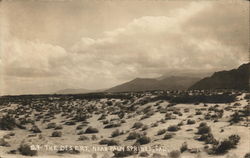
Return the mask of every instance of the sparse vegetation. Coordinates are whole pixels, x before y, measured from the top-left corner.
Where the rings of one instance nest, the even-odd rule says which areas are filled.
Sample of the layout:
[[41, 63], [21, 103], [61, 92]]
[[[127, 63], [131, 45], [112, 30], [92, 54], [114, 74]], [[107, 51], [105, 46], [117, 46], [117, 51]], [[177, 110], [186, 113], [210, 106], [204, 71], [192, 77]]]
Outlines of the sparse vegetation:
[[133, 126], [131, 127], [137, 129], [138, 129], [142, 127], [143, 125], [143, 123], [139, 122], [135, 122]]
[[100, 141], [99, 144], [102, 145], [115, 146], [119, 145], [119, 142], [115, 140], [112, 140], [104, 139]]
[[180, 127], [176, 125], [172, 125], [170, 126], [169, 126], [167, 130], [172, 132], [176, 132], [176, 131], [180, 130]]
[[92, 128], [94, 127], [89, 126], [85, 131], [86, 134], [97, 133], [99, 132], [97, 128]]
[[10, 115], [6, 114], [8, 115], [4, 115], [1, 119], [0, 117], [0, 129], [3, 130], [13, 130], [16, 126], [16, 122], [15, 118], [14, 118]]
[[53, 131], [51, 135], [53, 137], [61, 137], [62, 136], [62, 132], [60, 131]]
[[139, 137], [136, 142], [136, 143], [140, 143], [138, 144], [142, 145], [150, 143], [151, 140], [150, 137], [144, 136], [144, 135], [140, 137]]
[[127, 140], [131, 140], [136, 139], [142, 136], [142, 134], [137, 132], [133, 132], [129, 133], [129, 135], [127, 136]]
[[195, 124], [197, 122], [194, 120], [188, 119], [187, 122], [188, 125]]
[[173, 138], [173, 136], [176, 134], [172, 133], [167, 133], [165, 134], [163, 139], [165, 139], [165, 140]]
[[23, 143], [21, 144], [20, 145], [18, 149], [20, 153], [21, 154], [27, 156], [36, 156], [37, 155], [37, 151], [35, 150], [31, 150], [31, 149], [30, 145]]
[[180, 158], [181, 154], [182, 153], [178, 150], [174, 150], [170, 152], [169, 151], [168, 156], [171, 158]]
[[41, 130], [37, 127], [39, 126], [33, 125], [31, 129], [29, 130], [32, 131], [34, 133], [41, 133]]
[[157, 134], [157, 135], [161, 135], [165, 133], [167, 130], [166, 129], [162, 129], [158, 131]]
[[188, 150], [188, 146], [186, 142], [184, 142], [180, 148], [180, 152], [182, 153]]
[[[108, 145], [113, 148], [132, 144], [133, 150], [130, 145], [125, 151], [117, 150], [114, 151], [114, 157], [137, 156], [159, 158], [167, 157], [169, 158], [180, 157], [181, 153], [185, 156], [199, 156], [199, 151], [201, 156], [207, 151], [211, 158], [225, 153], [232, 149], [232, 153], [241, 152], [242, 157], [246, 158], [250, 157], [248, 151], [244, 148], [236, 148], [241, 140], [241, 145], [246, 143], [248, 137], [241, 130], [248, 132], [249, 100], [241, 100], [246, 92], [221, 90], [202, 91], [198, 90], [190, 91], [174, 91], [169, 90], [165, 91], [128, 92], [120, 93], [110, 93], [71, 95], [58, 95], [4, 96], [0, 97], [1, 107], [0, 130], [18, 130], [12, 132], [4, 131], [0, 140], [0, 144], [6, 153], [10, 154], [35, 155], [28, 144], [42, 144], [48, 142], [66, 144], [69, 139], [72, 143], [87, 145], [99, 144], [105, 151]], [[149, 146], [153, 148], [171, 145], [176, 142], [173, 146], [178, 150], [163, 155], [152, 152], [144, 152], [138, 149]], [[57, 154], [77, 154], [81, 151], [77, 148], [59, 150]], [[228, 96], [237, 97], [235, 102], [224, 102], [216, 96]], [[236, 127], [241, 131], [223, 140], [224, 135], [230, 135]], [[112, 156], [110, 152], [102, 157], [108, 158]], [[17, 148], [13, 142], [23, 145]], [[90, 153], [95, 158], [101, 155]], [[25, 138], [25, 143], [21, 142], [21, 138]], [[195, 97], [195, 102], [188, 100]], [[185, 103], [178, 106], [177, 102]], [[215, 100], [220, 102], [211, 104]], [[47, 151], [44, 155], [51, 154]], [[214, 129], [212, 134], [211, 126]], [[186, 143], [190, 141], [191, 145]]]
[[209, 150], [209, 154], [223, 154], [227, 152], [229, 150], [236, 147], [236, 146], [239, 142], [240, 141], [240, 137], [237, 135], [232, 135], [230, 136], [226, 139], [222, 141], [221, 141], [217, 144], [213, 146], [211, 150]]
[[10, 145], [4, 138], [0, 138], [0, 146], [9, 147], [10, 147]]
[[83, 135], [79, 137], [78, 140], [83, 141], [91, 140], [86, 136]]
[[244, 157], [245, 158], [250, 158], [250, 152], [248, 153], [246, 153]]
[[206, 134], [211, 132], [211, 128], [209, 126], [208, 127], [206, 123], [202, 122], [203, 123], [199, 123], [201, 124], [199, 125], [197, 134]]
[[135, 150], [131, 150], [128, 146], [125, 146], [125, 150], [120, 150], [122, 151], [117, 150], [113, 151], [114, 155], [114, 157], [123, 157], [121, 158], [126, 157], [127, 157], [138, 153], [139, 149], [137, 149], [136, 145], [134, 149]]

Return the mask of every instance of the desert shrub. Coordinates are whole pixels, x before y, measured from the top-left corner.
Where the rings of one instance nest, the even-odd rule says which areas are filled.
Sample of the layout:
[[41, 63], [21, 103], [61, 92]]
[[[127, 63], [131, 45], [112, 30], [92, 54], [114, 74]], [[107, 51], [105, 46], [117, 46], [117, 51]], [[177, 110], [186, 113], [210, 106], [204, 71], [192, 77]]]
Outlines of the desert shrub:
[[62, 125], [58, 125], [53, 129], [58, 130], [63, 129], [63, 126]]
[[212, 133], [206, 133], [208, 134], [203, 134], [196, 140], [201, 141], [203, 141], [207, 144], [218, 144], [217, 140], [215, 139]]
[[35, 125], [34, 124], [30, 130], [31, 131], [34, 133], [41, 133], [41, 131], [38, 126]]
[[122, 119], [121, 122], [122, 123], [126, 123], [126, 120]]
[[131, 140], [136, 139], [142, 136], [142, 134], [137, 132], [133, 132], [129, 133], [129, 135], [127, 136], [127, 140]]
[[230, 149], [232, 148], [232, 144], [229, 140], [225, 140], [219, 143], [219, 145], [215, 146], [214, 146], [212, 150], [213, 150], [213, 154], [222, 154], [226, 152]]
[[13, 149], [15, 150], [11, 150], [6, 153], [10, 154], [16, 154], [17, 152], [17, 150]]
[[148, 157], [150, 155], [145, 151], [146, 152], [142, 152], [138, 155], [141, 157]]
[[108, 101], [105, 103], [109, 106], [113, 105], [113, 102], [112, 101]]
[[119, 122], [109, 122], [111, 123], [103, 127], [106, 128], [111, 128], [120, 127], [121, 125], [121, 123]]
[[205, 114], [204, 119], [206, 120], [210, 120], [211, 119], [211, 115], [209, 114]]
[[92, 135], [91, 138], [91, 140], [98, 140], [98, 137], [96, 135]]
[[108, 139], [104, 139], [99, 142], [100, 145], [104, 145], [108, 144], [109, 140]]
[[9, 147], [10, 147], [10, 145], [7, 141], [6, 142], [4, 138], [0, 138], [0, 146]]
[[167, 157], [158, 153], [153, 153], [152, 156], [152, 158], [165, 158]]
[[246, 105], [243, 109], [243, 112], [242, 110], [243, 115], [247, 117], [248, 116], [250, 116], [250, 104]]
[[197, 111], [196, 110], [195, 115], [202, 115], [202, 113], [199, 109], [199, 111]]
[[162, 129], [158, 131], [157, 134], [157, 135], [161, 135], [165, 133], [167, 130], [166, 129]]
[[207, 126], [207, 123], [205, 122], [201, 122], [199, 125], [199, 127], [202, 127]]
[[165, 120], [169, 120], [173, 118], [172, 113], [166, 113], [165, 116]]
[[8, 138], [9, 140], [10, 136], [15, 136], [15, 133], [13, 132], [11, 132], [3, 136], [3, 138]]
[[85, 131], [86, 134], [93, 133], [98, 133], [99, 132], [97, 128], [92, 128], [94, 127], [89, 126]]
[[176, 134], [172, 133], [166, 133], [163, 138], [165, 140], [173, 138], [173, 136]]
[[250, 152], [248, 153], [246, 153], [244, 157], [245, 158], [250, 158]]
[[18, 149], [20, 153], [21, 154], [27, 156], [33, 156], [37, 155], [37, 151], [35, 150], [31, 150], [31, 149], [30, 145], [22, 143], [19, 147]]
[[55, 128], [56, 127], [56, 123], [50, 123], [47, 125], [47, 129]]
[[195, 124], [197, 122], [194, 120], [189, 119], [187, 120], [187, 124], [191, 125], [189, 124]]
[[177, 131], [181, 128], [180, 127], [176, 125], [173, 125], [169, 126], [167, 130], [173, 132]]
[[122, 119], [124, 118], [125, 114], [124, 112], [120, 112], [118, 115], [119, 118]]
[[84, 130], [81, 130], [76, 134], [79, 135], [85, 134], [85, 131]]
[[157, 127], [158, 125], [158, 123], [156, 122], [152, 124], [151, 127]]
[[86, 136], [83, 135], [79, 137], [78, 140], [83, 141], [89, 140], [90, 139]]
[[118, 151], [118, 150], [113, 151], [114, 155], [114, 157], [122, 157], [120, 158], [127, 157], [133, 155], [137, 153], [137, 151], [129, 149], [126, 145], [125, 148], [125, 150]]
[[78, 125], [76, 128], [76, 130], [80, 130], [83, 129], [84, 125]]
[[136, 143], [140, 143], [138, 144], [142, 145], [150, 143], [151, 140], [150, 137], [144, 136], [142, 136], [136, 140]]
[[115, 140], [112, 140], [104, 139], [100, 141], [99, 144], [102, 145], [114, 146], [118, 146], [119, 144], [119, 142]]
[[62, 136], [62, 132], [60, 131], [53, 131], [51, 135], [53, 137], [61, 137]]
[[186, 142], [184, 142], [180, 148], [181, 153], [182, 153], [187, 150], [188, 150], [188, 146]]
[[116, 130], [112, 132], [111, 137], [116, 137], [124, 133], [122, 132], [118, 129], [116, 129]]
[[216, 145], [214, 145], [210, 151], [210, 154], [221, 154], [225, 153], [229, 150], [233, 148], [235, 148], [238, 143], [240, 139], [241, 138], [237, 135], [232, 135], [227, 138], [229, 139], [226, 139], [220, 142]]
[[76, 122], [72, 121], [68, 121], [64, 123], [64, 124], [69, 126], [76, 125]]
[[206, 125], [208, 124], [202, 123], [201, 123], [198, 128], [198, 130], [197, 134], [203, 134], [210, 133], [211, 132], [211, 128], [208, 126]]
[[106, 119], [107, 114], [106, 116], [106, 114], [102, 114], [98, 119], [98, 120], [102, 120]]
[[148, 125], [144, 125], [142, 128], [142, 131], [144, 131], [148, 129]]
[[174, 150], [170, 152], [169, 151], [168, 156], [171, 158], [179, 158], [181, 154], [182, 153], [178, 150]]
[[233, 146], [237, 145], [238, 144], [240, 140], [240, 136], [238, 135], [230, 135], [228, 139], [232, 142]]
[[184, 111], [186, 113], [187, 113], [191, 110], [189, 108], [185, 108]]
[[139, 122], [135, 122], [133, 126], [131, 127], [137, 129], [138, 129], [142, 127], [143, 125], [143, 123]]
[[8, 115], [4, 115], [1, 119], [0, 117], [0, 129], [3, 130], [13, 130], [15, 128], [16, 124], [16, 122], [15, 118], [11, 117], [13, 116]]
[[159, 120], [160, 123], [166, 123], [166, 120], [164, 119]]
[[250, 99], [250, 94], [246, 94], [244, 98], [245, 99]]
[[242, 120], [239, 113], [237, 111], [231, 115], [231, 117], [230, 122], [235, 123], [237, 123], [241, 121]]
[[105, 125], [109, 123], [109, 120], [105, 120], [101, 123], [103, 123], [103, 125]]

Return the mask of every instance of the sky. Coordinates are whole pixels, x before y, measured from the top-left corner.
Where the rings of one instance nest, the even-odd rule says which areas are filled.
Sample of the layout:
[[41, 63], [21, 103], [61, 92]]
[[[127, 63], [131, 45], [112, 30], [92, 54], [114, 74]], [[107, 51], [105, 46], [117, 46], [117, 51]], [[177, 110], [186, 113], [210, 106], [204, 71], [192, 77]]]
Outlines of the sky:
[[165, 74], [179, 72], [211, 72], [235, 68], [248, 61], [249, 39], [249, 2], [242, 0], [1, 0], [0, 5], [0, 95], [13, 94], [36, 94], [53, 93], [59, 90], [68, 88], [105, 89], [139, 77], [158, 77]]

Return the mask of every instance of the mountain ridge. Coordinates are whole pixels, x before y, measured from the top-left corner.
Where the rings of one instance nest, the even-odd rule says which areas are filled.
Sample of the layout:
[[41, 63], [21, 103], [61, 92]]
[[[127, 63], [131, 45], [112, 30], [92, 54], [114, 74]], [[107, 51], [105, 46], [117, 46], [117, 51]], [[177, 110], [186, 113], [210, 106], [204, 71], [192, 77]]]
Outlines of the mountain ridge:
[[199, 90], [203, 89], [205, 90], [212, 89], [210, 90], [217, 89], [228, 89], [245, 90], [249, 90], [250, 74], [250, 63], [246, 63], [241, 65], [236, 69], [226, 70], [215, 72], [209, 77], [206, 77], [197, 82], [188, 89], [193, 90]]
[[182, 90], [186, 89], [194, 83], [200, 79], [200, 78], [195, 77], [175, 76], [171, 76], [163, 79], [151, 78], [136, 78], [132, 80], [119, 85], [113, 87], [105, 91], [108, 92], [119, 92], [138, 91], [159, 90]]

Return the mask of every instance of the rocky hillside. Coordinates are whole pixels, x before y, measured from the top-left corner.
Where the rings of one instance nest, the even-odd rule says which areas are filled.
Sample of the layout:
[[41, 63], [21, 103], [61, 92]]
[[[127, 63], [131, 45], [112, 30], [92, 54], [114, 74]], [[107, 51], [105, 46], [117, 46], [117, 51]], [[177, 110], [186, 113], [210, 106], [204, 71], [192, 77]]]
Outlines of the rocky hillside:
[[211, 77], [207, 77], [199, 81], [190, 87], [190, 89], [200, 89], [198, 90], [205, 89], [228, 89], [245, 90], [249, 90], [250, 70], [250, 63], [249, 63], [241, 65], [238, 69], [232, 69], [234, 70], [215, 72]]

